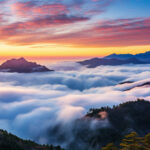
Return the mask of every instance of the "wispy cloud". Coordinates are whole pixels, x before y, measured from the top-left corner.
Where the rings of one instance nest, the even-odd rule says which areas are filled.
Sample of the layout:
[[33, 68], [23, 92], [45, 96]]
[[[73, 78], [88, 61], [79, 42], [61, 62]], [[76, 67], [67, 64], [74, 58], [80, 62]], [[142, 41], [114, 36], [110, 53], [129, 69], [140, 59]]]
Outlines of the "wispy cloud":
[[105, 14], [109, 8], [117, 0], [89, 0], [65, 1], [67, 0], [56, 1], [52, 0], [52, 1], [45, 0], [45, 1], [38, 0], [30, 1], [32, 0], [24, 1], [17, 0], [11, 1], [6, 0], [1, 2], [0, 19], [0, 36], [3, 37], [0, 41], [12, 45], [29, 45], [46, 44], [67, 45], [75, 47], [117, 47], [128, 46], [149, 45], [150, 34], [150, 18], [146, 17], [132, 18], [128, 16], [124, 17], [125, 18], [109, 19], [111, 17], [104, 19], [103, 14]]
[[[3, 0], [5, 1], [1, 1], [1, 14], [0, 19], [7, 18], [7, 22], [1, 25], [0, 35], [4, 37], [0, 40], [10, 44], [21, 45], [29, 45], [41, 43], [62, 43], [70, 37], [73, 41], [72, 37], [72, 36], [64, 34], [58, 35], [57, 29], [58, 30], [66, 26], [66, 30], [71, 30], [73, 26], [77, 23], [82, 23], [82, 26], [87, 26], [92, 19], [97, 15], [103, 12], [112, 2], [112, 0], [96, 1], [89, 0], [87, 1], [82, 0], [74, 1], [69, 1], [64, 0], [60, 1], [42, 1], [38, 0], [34, 1], [21, 1], [17, 0], [13, 1]], [[72, 44], [72, 41], [68, 41], [67, 44]], [[78, 31], [81, 29], [78, 25]], [[80, 33], [77, 33], [80, 39]], [[78, 42], [77, 45], [81, 45]]]

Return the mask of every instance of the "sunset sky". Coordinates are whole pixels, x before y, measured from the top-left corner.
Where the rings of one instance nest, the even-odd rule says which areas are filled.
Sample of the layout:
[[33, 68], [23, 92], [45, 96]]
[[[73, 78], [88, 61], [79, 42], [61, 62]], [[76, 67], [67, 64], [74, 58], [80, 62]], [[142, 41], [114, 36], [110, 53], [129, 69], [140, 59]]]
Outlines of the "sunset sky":
[[87, 57], [104, 56], [111, 53], [134, 53], [132, 54], [143, 52], [150, 50], [150, 0], [0, 0], [0, 56], [3, 57], [39, 57], [37, 58], [46, 57], [60, 58]]

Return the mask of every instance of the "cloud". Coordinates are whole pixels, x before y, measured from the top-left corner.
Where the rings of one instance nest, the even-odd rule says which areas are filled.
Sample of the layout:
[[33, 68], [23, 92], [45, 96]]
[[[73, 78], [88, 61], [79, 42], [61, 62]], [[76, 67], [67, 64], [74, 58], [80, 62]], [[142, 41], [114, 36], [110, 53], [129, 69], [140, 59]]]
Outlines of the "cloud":
[[[26, 30], [30, 30], [34, 28], [49, 27], [58, 25], [62, 25], [69, 24], [74, 22], [83, 21], [87, 20], [88, 18], [81, 17], [69, 16], [71, 17], [64, 15], [58, 15], [56, 16], [47, 16], [40, 18], [36, 18], [36, 19], [23, 22], [19, 22], [5, 26], [0, 30], [1, 34], [4, 33], [7, 35], [11, 35], [13, 34], [11, 33], [15, 33], [13, 35], [15, 36], [17, 36], [17, 34], [21, 34], [25, 32]], [[10, 32], [12, 30], [14, 30], [14, 32]]]
[[[79, 35], [83, 34], [78, 31], [81, 31], [81, 27], [87, 30], [87, 26], [90, 26], [93, 18], [98, 15], [105, 11], [108, 6], [113, 2], [112, 0], [96, 1], [89, 0], [85, 1], [83, 0], [73, 1], [69, 1], [64, 0], [60, 1], [42, 1], [38, 0], [34, 1], [29, 0], [27, 1], [18, 1], [20, 0], [10, 1], [7, 0], [2, 2], [1, 6], [2, 14], [3, 14], [1, 18], [6, 18], [7, 22], [1, 25], [0, 35], [4, 37], [0, 41], [10, 44], [19, 45], [28, 45], [48, 43], [49, 44], [55, 43], [56, 44], [65, 44], [65, 40], [68, 41], [66, 44], [81, 45], [81, 39], [79, 43], [72, 37], [76, 36], [73, 34], [74, 32], [78, 35], [79, 39], [86, 38]], [[71, 34], [62, 33], [67, 31]], [[74, 30], [73, 26], [76, 26], [76, 30]], [[93, 25], [96, 23], [94, 21]], [[7, 5], [7, 10], [6, 8]]]
[[58, 63], [60, 62], [52, 63], [50, 64], [49, 67], [50, 68], [56, 71], [72, 71], [77, 70], [84, 69], [86, 68], [78, 63], [71, 61], [65, 61], [67, 62], [63, 61], [65, 62], [62, 62]]
[[[45, 44], [55, 43], [60, 44], [64, 44], [83, 47], [110, 47], [126, 46], [145, 45], [149, 45], [150, 33], [150, 18], [140, 18], [124, 19], [97, 21], [91, 24], [90, 17], [83, 15], [84, 16], [78, 15], [55, 14], [51, 15], [46, 15], [28, 19], [28, 20], [12, 23], [8, 25], [2, 26], [0, 30], [0, 35], [4, 35], [2, 40], [10, 44], [20, 45]], [[36, 30], [32, 31], [36, 28]]]
[[[150, 101], [150, 86], [144, 86], [138, 87], [136, 86], [144, 83], [150, 81], [150, 65], [125, 65], [123, 66], [101, 66], [93, 69], [83, 68], [82, 67], [75, 71], [61, 71], [50, 73], [37, 73], [29, 74], [7, 73], [0, 73], [0, 127], [9, 131], [23, 138], [35, 140], [40, 143], [59, 144], [67, 148], [74, 140], [74, 126], [78, 130], [81, 125], [76, 123], [76, 119], [83, 117], [90, 108], [98, 108], [102, 106], [111, 106], [119, 104], [126, 101], [136, 100], [138, 98], [143, 98]], [[105, 120], [101, 122], [85, 122], [84, 128], [87, 124], [94, 132], [94, 128], [108, 126], [110, 125], [109, 120]], [[125, 81], [134, 81], [134, 83], [120, 85], [119, 83]], [[127, 91], [125, 90], [132, 87], [136, 87]]]
[[28, 1], [30, 2], [17, 2], [12, 5], [12, 9], [15, 14], [19, 16], [26, 17], [31, 17], [33, 18], [40, 15], [56, 15], [67, 14], [68, 10], [67, 11], [67, 6], [63, 4], [59, 3], [48, 4], [36, 5], [36, 3], [32, 1]]
[[7, 1], [0, 1], [1, 3], [0, 22], [1, 20], [0, 29], [0, 36], [4, 37], [0, 41], [8, 44], [21, 45], [47, 44], [58, 44], [85, 47], [109, 47], [126, 46], [145, 45], [149, 45], [150, 33], [150, 18], [140, 18], [110, 19], [104, 20], [100, 18], [101, 13], [104, 13], [107, 9], [115, 0], [86, 0], [69, 1], [65, 0], [57, 1], [51, 0], [53, 1], [44, 0], [46, 1], [36, 0], [32, 1], [30, 0], [26, 1], [22, 1], [18, 0], [11, 1], [5, 0]]
[[150, 27], [149, 29], [150, 23], [150, 18], [134, 18], [130, 19], [122, 19], [102, 21], [96, 22], [94, 26], [86, 30], [86, 29], [82, 32], [77, 32], [73, 34], [66, 34], [59, 37], [58, 35], [56, 38], [60, 43], [64, 43], [67, 38], [68, 43], [70, 43], [74, 45], [82, 46], [97, 47], [108, 47], [117, 46], [115, 47], [121, 46], [125, 46], [144, 45], [149, 45], [149, 40]]
[[68, 1], [64, 0], [60, 1], [42, 1], [38, 0], [34, 1], [29, 0], [27, 1], [9, 1], [5, 0], [7, 1], [2, 1], [1, 7], [0, 20], [1, 22], [0, 27], [0, 34], [3, 38], [2, 37], [0, 41], [8, 44], [21, 45], [47, 44], [58, 44], [85, 47], [107, 47], [126, 46], [145, 45], [149, 45], [150, 33], [150, 18], [141, 18], [109, 19], [105, 20], [100, 18], [101, 13], [104, 13], [107, 9], [115, 0], [103, 0], [105, 1], [97, 0], [91, 0], [83, 1], [85, 0], [72, 1], [74, 0]]

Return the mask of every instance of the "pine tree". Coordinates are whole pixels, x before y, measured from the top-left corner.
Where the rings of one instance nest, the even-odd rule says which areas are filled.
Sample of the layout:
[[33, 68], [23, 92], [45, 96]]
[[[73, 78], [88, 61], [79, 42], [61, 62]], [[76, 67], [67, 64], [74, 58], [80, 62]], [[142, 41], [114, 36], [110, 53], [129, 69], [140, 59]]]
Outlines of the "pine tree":
[[136, 132], [133, 132], [129, 134], [125, 136], [125, 137], [120, 144], [121, 148], [122, 146], [121, 150], [143, 150], [143, 143], [142, 145], [143, 138], [139, 137]]
[[144, 147], [143, 145], [144, 149], [145, 150], [150, 150], [150, 133], [146, 135], [143, 140], [143, 143]]
[[112, 143], [111, 143], [106, 146], [101, 149], [103, 150], [118, 150], [118, 148]]

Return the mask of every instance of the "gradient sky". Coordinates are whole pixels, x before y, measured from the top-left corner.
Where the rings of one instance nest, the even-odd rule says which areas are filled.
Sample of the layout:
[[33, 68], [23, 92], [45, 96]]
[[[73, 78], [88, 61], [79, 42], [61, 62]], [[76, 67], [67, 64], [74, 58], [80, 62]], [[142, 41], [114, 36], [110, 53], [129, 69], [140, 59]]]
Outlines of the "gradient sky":
[[0, 56], [3, 57], [13, 56], [18, 57], [22, 56], [27, 57], [65, 57], [72, 57], [103, 56], [112, 53], [138, 53], [150, 50], [150, 0], [0, 0]]

